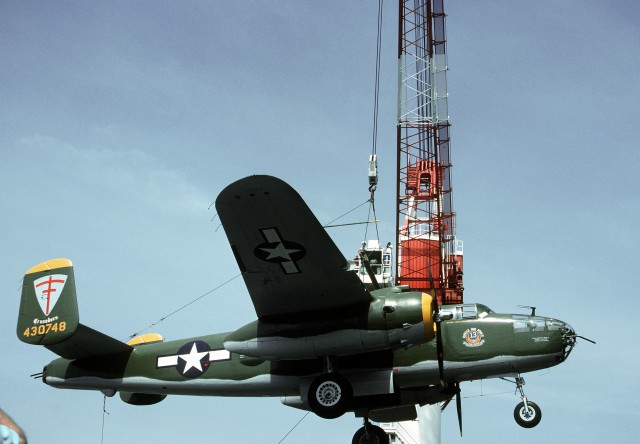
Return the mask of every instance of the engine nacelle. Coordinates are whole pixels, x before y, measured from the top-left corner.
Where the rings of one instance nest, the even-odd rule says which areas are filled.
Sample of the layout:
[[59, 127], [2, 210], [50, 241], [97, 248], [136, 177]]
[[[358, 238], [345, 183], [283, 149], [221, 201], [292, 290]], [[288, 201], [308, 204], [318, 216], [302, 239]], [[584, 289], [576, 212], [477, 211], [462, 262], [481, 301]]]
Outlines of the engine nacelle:
[[[412, 346], [432, 340], [435, 334], [433, 316], [434, 297], [425, 293], [403, 292], [386, 289], [376, 293], [369, 307], [361, 313], [350, 314], [342, 319], [300, 319], [300, 324], [282, 323], [275, 323], [259, 320], [245, 326], [225, 338], [224, 346], [228, 351], [246, 356], [269, 360], [302, 359], [311, 359], [321, 356], [342, 356]], [[316, 330], [315, 334], [299, 335], [300, 331], [308, 332]]]

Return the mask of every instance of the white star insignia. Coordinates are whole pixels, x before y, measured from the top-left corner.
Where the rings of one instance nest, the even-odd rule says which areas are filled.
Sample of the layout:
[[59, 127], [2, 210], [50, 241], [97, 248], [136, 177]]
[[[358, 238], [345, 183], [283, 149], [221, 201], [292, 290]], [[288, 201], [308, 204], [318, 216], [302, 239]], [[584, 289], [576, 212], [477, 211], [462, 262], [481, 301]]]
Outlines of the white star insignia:
[[178, 355], [179, 358], [185, 361], [185, 366], [183, 372], [183, 374], [187, 372], [190, 368], [195, 368], [201, 372], [203, 371], [201, 363], [202, 358], [210, 352], [208, 351], [202, 352], [198, 352], [196, 345], [196, 342], [192, 346], [191, 351], [187, 354]]
[[[225, 349], [213, 350], [209, 350], [209, 345], [202, 341], [192, 342], [189, 351], [181, 354], [157, 356], [157, 368], [175, 367], [180, 374], [186, 377], [198, 377], [206, 371], [210, 363], [216, 361], [227, 361], [231, 359], [231, 353]], [[189, 342], [179, 349], [182, 350], [188, 349]], [[198, 351], [198, 343], [201, 349], [205, 348], [205, 351]], [[187, 376], [188, 372], [192, 376]], [[205, 363], [201, 362], [205, 359]], [[184, 367], [182, 364], [184, 361]]]

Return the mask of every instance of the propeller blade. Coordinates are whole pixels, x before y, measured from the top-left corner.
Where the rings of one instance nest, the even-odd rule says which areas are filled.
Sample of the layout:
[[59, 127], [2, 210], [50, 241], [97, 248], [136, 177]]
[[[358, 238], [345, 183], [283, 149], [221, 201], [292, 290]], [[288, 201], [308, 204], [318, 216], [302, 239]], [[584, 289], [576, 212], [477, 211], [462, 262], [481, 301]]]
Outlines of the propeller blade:
[[440, 321], [436, 325], [436, 338], [437, 356], [439, 372], [440, 380], [442, 385], [444, 385], [444, 374], [443, 353], [442, 336], [440, 328]]
[[441, 385], [445, 386], [444, 385], [443, 343], [442, 339], [441, 324], [440, 314], [437, 299], [434, 293], [434, 297], [432, 300], [432, 310], [434, 314], [436, 333], [436, 345], [439, 374]]
[[459, 424], [460, 436], [462, 436], [462, 416], [461, 395], [460, 383], [455, 383], [456, 391], [456, 405], [458, 421]]

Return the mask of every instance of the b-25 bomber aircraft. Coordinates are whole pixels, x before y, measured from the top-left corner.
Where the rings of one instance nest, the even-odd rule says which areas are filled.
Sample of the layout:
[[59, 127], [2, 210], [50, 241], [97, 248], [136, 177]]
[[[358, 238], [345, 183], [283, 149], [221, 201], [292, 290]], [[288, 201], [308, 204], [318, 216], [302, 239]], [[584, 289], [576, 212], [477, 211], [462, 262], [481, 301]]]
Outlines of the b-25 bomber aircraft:
[[566, 360], [579, 337], [567, 323], [548, 317], [496, 313], [482, 304], [437, 305], [434, 295], [396, 287], [368, 291], [298, 193], [285, 182], [270, 176], [250, 176], [229, 185], [219, 194], [215, 205], [254, 306], [257, 320], [234, 331], [165, 342], [159, 334], [144, 334], [124, 343], [79, 322], [73, 266], [69, 259], [48, 260], [28, 270], [24, 278], [17, 329], [20, 341], [44, 346], [61, 357], [44, 366], [41, 380], [55, 388], [95, 390], [111, 396], [118, 392], [123, 401], [135, 405], [152, 405], [171, 395], [228, 396], [279, 396], [285, 405], [311, 411], [323, 418], [336, 418], [349, 411], [364, 419], [364, 426], [354, 434], [353, 443], [388, 443], [388, 438], [384, 431], [368, 421], [404, 421], [416, 418], [416, 406], [449, 401], [455, 396], [461, 428], [460, 382], [486, 378], [513, 377], [522, 400], [514, 411], [515, 420], [524, 427], [535, 427], [542, 417], [539, 407], [524, 396], [522, 373], [555, 366]]

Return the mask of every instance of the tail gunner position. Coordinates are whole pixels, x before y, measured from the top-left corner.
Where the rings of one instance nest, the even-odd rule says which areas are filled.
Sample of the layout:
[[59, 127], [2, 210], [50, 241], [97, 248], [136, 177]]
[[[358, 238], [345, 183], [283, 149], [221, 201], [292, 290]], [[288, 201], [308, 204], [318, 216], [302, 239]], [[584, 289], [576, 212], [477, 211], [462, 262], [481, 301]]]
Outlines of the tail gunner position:
[[432, 404], [456, 398], [457, 412], [461, 419], [460, 382], [486, 378], [513, 377], [522, 400], [514, 412], [516, 421], [525, 428], [539, 424], [542, 411], [524, 395], [522, 373], [556, 366], [567, 358], [579, 337], [567, 323], [548, 317], [496, 313], [482, 304], [437, 305], [433, 296], [396, 287], [367, 291], [346, 260], [297, 192], [284, 182], [270, 176], [251, 176], [229, 185], [216, 199], [216, 207], [257, 314], [257, 320], [234, 331], [165, 342], [159, 334], [146, 334], [125, 343], [83, 325], [79, 320], [72, 262], [66, 258], [46, 261], [28, 270], [24, 278], [17, 332], [20, 341], [44, 346], [61, 357], [44, 366], [42, 381], [56, 388], [95, 390], [111, 396], [118, 392], [122, 400], [132, 405], [148, 405], [162, 401], [167, 395], [250, 396], [279, 396], [285, 405], [312, 411], [323, 418], [336, 418], [349, 411], [365, 419], [365, 426], [356, 433], [353, 442], [389, 442], [385, 434], [368, 420], [392, 422], [416, 418], [416, 405]]

